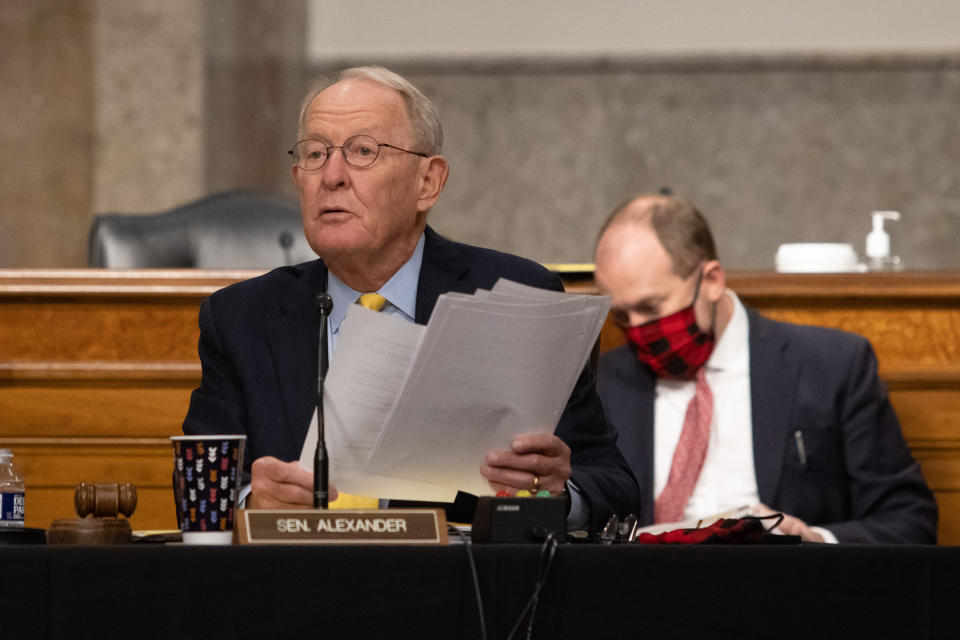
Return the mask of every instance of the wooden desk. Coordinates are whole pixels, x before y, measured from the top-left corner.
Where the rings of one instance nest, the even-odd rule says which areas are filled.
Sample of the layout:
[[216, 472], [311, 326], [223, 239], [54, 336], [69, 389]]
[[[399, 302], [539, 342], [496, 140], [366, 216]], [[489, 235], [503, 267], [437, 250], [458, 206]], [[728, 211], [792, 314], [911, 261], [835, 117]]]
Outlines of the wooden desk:
[[[16, 464], [27, 480], [27, 525], [46, 528], [54, 518], [73, 517], [72, 488], [78, 481], [133, 481], [139, 488], [140, 505], [130, 524], [136, 529], [176, 527], [169, 484], [171, 457], [168, 436], [179, 433], [191, 391], [199, 382], [197, 313], [201, 299], [218, 288], [258, 272], [181, 270], [116, 271], [88, 269], [82, 270], [0, 270], [0, 447], [14, 448]], [[746, 303], [776, 319], [841, 328], [863, 334], [872, 341], [913, 454], [919, 459], [940, 506], [940, 539], [942, 544], [960, 544], [960, 272], [909, 272], [890, 274], [789, 275], [762, 272], [732, 272], [728, 282]], [[623, 342], [620, 333], [608, 325], [601, 338], [604, 350]], [[571, 289], [593, 291], [591, 281], [568, 283]]]

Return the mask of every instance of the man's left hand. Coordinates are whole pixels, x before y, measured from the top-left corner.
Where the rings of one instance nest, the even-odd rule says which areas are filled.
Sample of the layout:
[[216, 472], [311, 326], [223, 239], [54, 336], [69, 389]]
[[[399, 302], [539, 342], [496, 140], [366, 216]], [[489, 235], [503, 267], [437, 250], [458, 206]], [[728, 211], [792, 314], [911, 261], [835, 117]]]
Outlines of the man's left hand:
[[565, 489], [567, 480], [571, 476], [570, 448], [554, 434], [541, 433], [520, 435], [514, 439], [509, 450], [497, 449], [488, 452], [480, 472], [488, 481], [495, 492], [506, 491], [513, 494], [520, 490], [527, 490], [535, 493], [540, 490], [547, 490], [554, 494], [559, 494]]
[[[819, 533], [815, 531], [801, 519], [787, 514], [783, 514], [783, 519], [775, 531], [783, 534], [800, 536], [802, 541], [813, 542], [824, 542], [824, 538]], [[764, 504], [760, 503], [754, 510], [754, 515], [771, 515], [777, 513], [781, 513], [771, 509]]]

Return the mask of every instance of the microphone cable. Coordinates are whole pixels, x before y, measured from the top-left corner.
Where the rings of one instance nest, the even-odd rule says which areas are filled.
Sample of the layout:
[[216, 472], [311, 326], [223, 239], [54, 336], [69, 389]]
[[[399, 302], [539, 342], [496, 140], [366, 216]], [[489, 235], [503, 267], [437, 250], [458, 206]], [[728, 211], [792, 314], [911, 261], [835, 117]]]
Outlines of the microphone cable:
[[458, 528], [448, 523], [447, 528], [459, 536], [465, 549], [471, 571], [480, 624], [481, 640], [487, 640], [487, 634], [485, 624], [485, 614], [476, 566], [472, 550], [472, 541]]
[[537, 605], [541, 592], [549, 576], [552, 564], [558, 545], [554, 532], [548, 532], [541, 548], [539, 571], [537, 581], [532, 594], [514, 626], [505, 640], [512, 640], [523, 621], [529, 615], [526, 636], [526, 640], [531, 640]]

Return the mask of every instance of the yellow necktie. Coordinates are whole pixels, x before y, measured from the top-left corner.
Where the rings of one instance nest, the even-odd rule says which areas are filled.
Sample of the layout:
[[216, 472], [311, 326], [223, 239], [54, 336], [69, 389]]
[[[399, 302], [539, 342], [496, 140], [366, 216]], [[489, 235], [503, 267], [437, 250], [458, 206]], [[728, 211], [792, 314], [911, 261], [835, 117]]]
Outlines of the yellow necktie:
[[387, 302], [386, 298], [376, 293], [366, 293], [368, 294], [363, 294], [358, 298], [357, 303], [368, 309], [379, 312]]
[[[329, 509], [376, 509], [379, 505], [379, 499], [354, 495], [340, 492], [337, 499], [329, 504]], [[360, 296], [357, 303], [366, 308], [379, 312], [386, 303], [386, 299], [381, 295], [374, 293], [368, 293]]]

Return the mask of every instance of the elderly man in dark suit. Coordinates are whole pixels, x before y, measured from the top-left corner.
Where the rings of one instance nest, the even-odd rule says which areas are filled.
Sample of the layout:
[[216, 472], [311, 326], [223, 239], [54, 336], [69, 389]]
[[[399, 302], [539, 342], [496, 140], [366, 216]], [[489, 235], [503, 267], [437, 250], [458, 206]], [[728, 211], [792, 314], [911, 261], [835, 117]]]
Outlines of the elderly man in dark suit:
[[836, 330], [774, 322], [744, 307], [726, 283], [707, 222], [689, 202], [670, 196], [641, 196], [615, 211], [602, 228], [596, 250], [596, 283], [611, 298], [614, 318], [624, 329], [629, 344], [601, 356], [598, 386], [609, 420], [619, 435], [618, 443], [647, 497], [642, 519], [644, 524], [701, 518], [749, 504], [758, 513], [785, 513], [780, 529], [809, 541], [932, 543], [936, 540], [937, 507], [916, 463], [911, 457], [878, 374], [876, 359], [867, 339]]
[[[320, 260], [281, 269], [219, 291], [204, 302], [200, 311], [202, 382], [192, 395], [184, 433], [246, 433], [252, 465], [250, 507], [294, 507], [312, 504], [312, 474], [296, 465], [315, 404], [318, 338], [332, 353], [348, 306], [364, 294], [378, 293], [383, 312], [426, 324], [439, 294], [450, 291], [469, 293], [492, 286], [500, 277], [539, 287], [562, 290], [559, 280], [544, 268], [523, 258], [448, 241], [426, 226], [427, 213], [438, 199], [448, 176], [448, 162], [440, 155], [442, 132], [434, 105], [406, 80], [384, 68], [368, 67], [345, 70], [332, 84], [318, 85], [305, 99], [300, 118], [298, 141], [292, 150], [292, 178], [299, 192], [305, 235]], [[612, 439], [589, 371], [583, 372], [554, 434], [523, 434], [477, 461], [478, 472], [487, 479], [492, 491], [540, 488], [571, 496], [570, 526], [596, 526], [611, 513], [635, 511], [640, 503], [638, 486]], [[326, 336], [318, 336], [319, 323], [312, 303], [315, 293], [326, 290], [335, 304]]]

